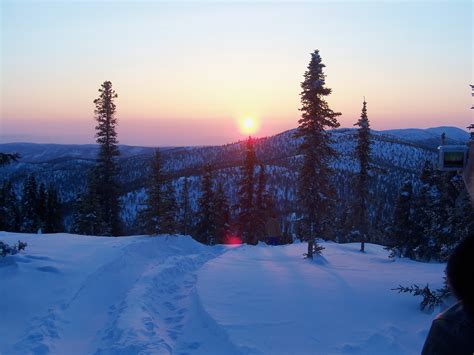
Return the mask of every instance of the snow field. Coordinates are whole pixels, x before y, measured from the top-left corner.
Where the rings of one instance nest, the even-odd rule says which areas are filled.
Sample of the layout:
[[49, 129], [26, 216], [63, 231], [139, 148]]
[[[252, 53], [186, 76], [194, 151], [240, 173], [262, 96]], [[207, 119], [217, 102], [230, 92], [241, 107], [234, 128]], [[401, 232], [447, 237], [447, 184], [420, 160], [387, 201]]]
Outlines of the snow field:
[[205, 308], [211, 316], [227, 333], [231, 342], [248, 354], [419, 354], [434, 315], [422, 313], [419, 308], [420, 299], [409, 295], [400, 295], [391, 289], [401, 284], [420, 283], [441, 286], [444, 264], [427, 264], [404, 260], [391, 261], [382, 246], [366, 244], [366, 254], [361, 254], [357, 243], [346, 244], [322, 243], [325, 248], [322, 257], [313, 261], [303, 260], [301, 256], [306, 250], [306, 244], [296, 244], [278, 247], [258, 246], [244, 246], [230, 251], [208, 262], [198, 273], [198, 292]]
[[418, 306], [420, 300], [409, 295], [400, 295], [390, 289], [400, 284], [429, 283], [435, 287], [441, 285], [444, 265], [432, 263], [428, 264], [404, 260], [390, 261], [382, 246], [367, 244], [365, 254], [358, 253], [358, 244], [325, 243], [324, 257], [311, 262], [301, 257], [307, 245], [299, 243], [285, 246], [204, 246], [185, 236], [131, 237], [114, 238], [79, 236], [66, 234], [48, 235], [17, 234], [0, 232], [0, 239], [8, 243], [25, 240], [29, 247], [20, 254], [0, 259], [0, 354], [274, 354], [418, 354], [434, 315], [420, 312]]

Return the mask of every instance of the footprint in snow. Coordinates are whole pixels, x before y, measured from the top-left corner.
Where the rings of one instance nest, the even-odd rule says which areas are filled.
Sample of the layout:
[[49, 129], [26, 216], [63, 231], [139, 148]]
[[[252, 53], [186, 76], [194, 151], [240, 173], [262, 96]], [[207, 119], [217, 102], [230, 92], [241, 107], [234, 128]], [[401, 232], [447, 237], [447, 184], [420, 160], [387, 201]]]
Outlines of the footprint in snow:
[[145, 328], [148, 332], [152, 332], [157, 328], [158, 328], [150, 317], [147, 317], [143, 318], [143, 323], [145, 327]]
[[167, 332], [171, 339], [176, 340], [178, 337], [179, 333], [176, 331], [172, 330], [168, 330]]
[[184, 317], [182, 316], [179, 316], [175, 317], [171, 317], [165, 318], [166, 323], [177, 323], [183, 320]]
[[184, 308], [182, 308], [178, 310], [177, 313], [177, 314], [182, 315], [185, 313], [186, 313], [186, 309]]
[[36, 260], [53, 260], [49, 257], [45, 256], [38, 256], [30, 255], [26, 255], [25, 258]]
[[168, 310], [172, 311], [176, 310], [176, 306], [175, 306], [170, 302], [164, 302], [163, 304]]
[[198, 342], [190, 342], [192, 343], [187, 343], [186, 346], [188, 349], [195, 350], [196, 350], [202, 345]]
[[37, 267], [36, 269], [43, 272], [54, 273], [60, 273], [60, 270], [55, 267], [51, 266], [43, 266], [41, 267]]

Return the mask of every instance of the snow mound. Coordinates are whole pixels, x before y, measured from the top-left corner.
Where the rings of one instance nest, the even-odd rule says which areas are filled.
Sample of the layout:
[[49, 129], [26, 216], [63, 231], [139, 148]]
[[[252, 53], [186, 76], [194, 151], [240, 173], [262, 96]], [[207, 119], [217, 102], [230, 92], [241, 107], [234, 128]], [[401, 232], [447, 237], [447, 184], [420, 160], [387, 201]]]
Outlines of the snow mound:
[[390, 261], [381, 246], [366, 244], [366, 254], [359, 253], [357, 244], [324, 243], [324, 260], [311, 262], [302, 258], [306, 244], [271, 247], [261, 244], [257, 246], [204, 246], [185, 236], [132, 237], [110, 238], [63, 234], [49, 235], [16, 234], [0, 232], [0, 240], [11, 243], [21, 240], [28, 243], [27, 249], [20, 254], [0, 259], [0, 354], [312, 354], [418, 354], [433, 316], [419, 312], [419, 300], [409, 295], [400, 295], [390, 290], [399, 284], [426, 283], [441, 286], [444, 264], [425, 264], [404, 260]]
[[170, 354], [179, 347], [184, 351], [206, 349], [226, 352], [231, 346], [218, 339], [209, 346], [204, 345], [211, 336], [204, 331], [198, 332], [190, 331], [198, 341], [190, 342], [178, 339], [188, 339], [188, 324], [193, 323], [196, 328], [204, 328], [203, 323], [209, 321], [199, 315], [194, 288], [196, 277], [195, 272], [208, 260], [223, 251], [221, 247], [208, 248], [185, 236], [134, 237], [112, 238], [76, 236], [64, 234], [52, 235], [35, 235], [0, 233], [0, 238], [8, 243], [19, 239], [28, 243], [28, 248], [24, 253], [0, 260], [0, 278], [2, 282], [0, 293], [0, 353], [11, 354], [140, 354]]

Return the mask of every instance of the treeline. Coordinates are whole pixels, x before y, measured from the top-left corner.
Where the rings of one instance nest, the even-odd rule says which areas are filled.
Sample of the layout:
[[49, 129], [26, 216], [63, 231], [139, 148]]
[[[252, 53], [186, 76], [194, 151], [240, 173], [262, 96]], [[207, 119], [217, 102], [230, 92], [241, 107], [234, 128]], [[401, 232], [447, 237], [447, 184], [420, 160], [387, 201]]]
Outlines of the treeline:
[[387, 228], [388, 236], [387, 246], [391, 251], [391, 256], [408, 257], [412, 259], [423, 261], [437, 260], [446, 261], [451, 252], [460, 241], [474, 233], [474, 211], [467, 191], [461, 177], [455, 173], [440, 171], [434, 168], [431, 162], [426, 161], [420, 176], [421, 187], [415, 192], [412, 183], [408, 181], [403, 184], [396, 202], [393, 219], [393, 224]]
[[25, 181], [22, 187], [21, 198], [16, 193], [11, 182], [9, 181], [4, 182], [0, 189], [0, 230], [13, 232], [36, 233], [56, 233], [64, 231], [63, 215], [60, 201], [56, 189], [51, 185], [38, 184], [34, 176], [30, 175]]
[[[211, 245], [215, 244], [240, 242], [251, 244], [255, 244], [266, 239], [265, 224], [270, 216], [277, 213], [274, 203], [274, 199], [268, 191], [266, 170], [264, 164], [259, 164], [255, 152], [253, 139], [249, 138], [246, 142], [246, 146], [241, 169], [241, 176], [238, 186], [239, 195], [237, 203], [233, 206], [229, 201], [223, 182], [217, 178], [216, 172], [210, 164], [206, 165], [200, 178], [200, 187], [198, 192], [197, 207], [190, 204], [189, 177], [182, 177], [182, 189], [178, 194], [173, 184], [173, 177], [165, 171], [160, 151], [156, 150], [150, 167], [146, 191], [146, 201], [140, 208], [137, 220], [133, 229], [133, 233], [150, 235], [167, 234], [181, 234], [190, 235], [199, 242]], [[89, 212], [85, 213], [78, 210], [75, 216], [74, 233], [95, 235], [93, 228], [97, 213], [88, 202]], [[79, 200], [78, 207], [84, 204], [84, 199], [92, 195], [87, 192]]]

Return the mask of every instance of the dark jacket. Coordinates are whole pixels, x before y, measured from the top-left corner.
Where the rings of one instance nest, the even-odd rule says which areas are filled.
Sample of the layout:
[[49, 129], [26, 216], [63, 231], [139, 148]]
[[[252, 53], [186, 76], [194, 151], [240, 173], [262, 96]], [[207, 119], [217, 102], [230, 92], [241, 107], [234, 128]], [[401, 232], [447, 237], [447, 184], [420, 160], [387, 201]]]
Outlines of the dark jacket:
[[474, 355], [474, 321], [465, 310], [461, 302], [459, 302], [444, 312], [437, 316], [433, 322], [423, 348], [422, 355]]

